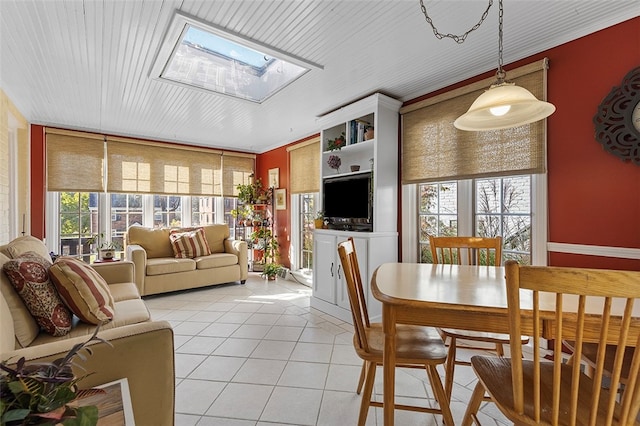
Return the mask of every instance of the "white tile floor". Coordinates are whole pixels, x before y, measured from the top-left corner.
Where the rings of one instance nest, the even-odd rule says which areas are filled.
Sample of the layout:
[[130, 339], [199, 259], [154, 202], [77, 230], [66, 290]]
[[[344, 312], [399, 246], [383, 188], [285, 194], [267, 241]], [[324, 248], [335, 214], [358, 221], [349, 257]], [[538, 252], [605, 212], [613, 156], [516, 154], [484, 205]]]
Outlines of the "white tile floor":
[[[175, 425], [265, 426], [270, 425], [356, 425], [361, 398], [355, 393], [361, 365], [352, 345], [352, 325], [310, 307], [310, 288], [288, 280], [266, 281], [251, 272], [246, 285], [230, 284], [144, 298], [154, 318], [166, 320], [172, 324], [175, 334], [176, 390]], [[433, 402], [426, 374], [420, 370], [397, 371], [396, 400], [412, 404], [429, 404]], [[457, 367], [451, 406], [456, 423], [461, 421], [475, 382], [475, 376], [470, 367]], [[396, 425], [442, 425], [441, 417], [423, 413], [396, 411]], [[505, 425], [510, 424], [492, 404], [485, 404], [479, 415], [483, 425]], [[382, 408], [370, 408], [367, 420], [367, 425], [382, 425]], [[374, 391], [377, 399], [381, 401], [382, 375], [379, 370]]]

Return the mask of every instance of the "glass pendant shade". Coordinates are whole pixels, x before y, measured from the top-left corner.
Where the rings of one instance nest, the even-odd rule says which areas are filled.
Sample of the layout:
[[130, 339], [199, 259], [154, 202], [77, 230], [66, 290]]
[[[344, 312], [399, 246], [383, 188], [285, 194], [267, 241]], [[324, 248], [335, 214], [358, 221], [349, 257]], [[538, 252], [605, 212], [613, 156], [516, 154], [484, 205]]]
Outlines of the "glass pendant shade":
[[556, 109], [553, 104], [539, 100], [526, 89], [509, 82], [503, 82], [493, 85], [475, 100], [467, 112], [454, 121], [454, 126], [460, 130], [475, 131], [495, 130], [515, 127], [537, 121], [545, 118], [552, 114]]

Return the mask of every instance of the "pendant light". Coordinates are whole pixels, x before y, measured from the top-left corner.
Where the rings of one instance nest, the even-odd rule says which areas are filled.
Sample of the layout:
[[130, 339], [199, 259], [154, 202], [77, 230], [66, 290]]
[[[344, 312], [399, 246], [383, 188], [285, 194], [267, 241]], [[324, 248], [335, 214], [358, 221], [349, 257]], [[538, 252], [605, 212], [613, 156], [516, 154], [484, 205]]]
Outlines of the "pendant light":
[[515, 127], [538, 121], [547, 117], [555, 111], [555, 106], [550, 103], [538, 100], [533, 94], [526, 89], [518, 86], [514, 83], [506, 80], [506, 74], [503, 68], [503, 2], [499, 0], [499, 56], [498, 69], [496, 73], [496, 81], [482, 94], [475, 100], [466, 113], [461, 116], [454, 121], [454, 126], [460, 130], [475, 131], [497, 130]]
[[[454, 126], [460, 130], [475, 131], [497, 130], [519, 126], [541, 120], [552, 114], [555, 110], [555, 106], [550, 103], [538, 100], [531, 92], [506, 80], [506, 73], [503, 68], [503, 1], [499, 0], [499, 54], [498, 69], [496, 73], [496, 81], [481, 95], [474, 101], [467, 112], [454, 121]], [[477, 23], [462, 35], [446, 34], [440, 33], [435, 26], [425, 7], [423, 0], [420, 1], [421, 8], [427, 22], [431, 27], [437, 39], [450, 38], [461, 45], [470, 33], [479, 28], [486, 18], [494, 0], [488, 0], [488, 6]]]

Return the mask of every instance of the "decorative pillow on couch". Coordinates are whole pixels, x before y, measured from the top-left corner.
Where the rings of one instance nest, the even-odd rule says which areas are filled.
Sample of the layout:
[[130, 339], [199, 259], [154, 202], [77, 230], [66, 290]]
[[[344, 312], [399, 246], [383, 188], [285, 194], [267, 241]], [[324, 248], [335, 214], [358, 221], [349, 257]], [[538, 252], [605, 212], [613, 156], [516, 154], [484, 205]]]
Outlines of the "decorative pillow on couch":
[[203, 228], [196, 228], [190, 229], [182, 228], [184, 229], [172, 230], [169, 236], [174, 254], [175, 258], [191, 258], [210, 255], [211, 251], [206, 238]]
[[72, 257], [58, 257], [49, 270], [50, 276], [57, 289], [60, 296], [73, 313], [84, 322], [91, 324], [102, 324], [114, 318], [114, 301], [107, 283], [102, 276], [95, 271], [91, 266], [80, 260]]
[[64, 336], [71, 330], [72, 320], [71, 313], [59, 296], [54, 284], [50, 281], [48, 271], [52, 263], [37, 253], [31, 251], [23, 253], [19, 256], [4, 263], [3, 269], [13, 286], [40, 327], [48, 333], [54, 336]]

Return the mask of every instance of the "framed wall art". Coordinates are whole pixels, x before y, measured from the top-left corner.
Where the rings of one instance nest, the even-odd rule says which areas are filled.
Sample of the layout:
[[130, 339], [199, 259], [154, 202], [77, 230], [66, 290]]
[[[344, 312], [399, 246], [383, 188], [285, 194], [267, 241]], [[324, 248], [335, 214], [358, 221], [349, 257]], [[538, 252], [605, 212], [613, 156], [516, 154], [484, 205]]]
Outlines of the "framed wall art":
[[272, 168], [274, 169], [269, 169], [268, 174], [268, 186], [275, 189], [275, 188], [279, 188], [279, 168]]
[[276, 189], [275, 192], [275, 206], [276, 210], [285, 210], [286, 208], [286, 189]]

